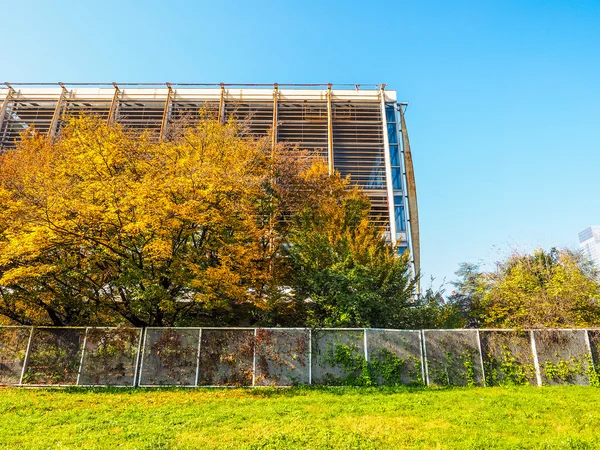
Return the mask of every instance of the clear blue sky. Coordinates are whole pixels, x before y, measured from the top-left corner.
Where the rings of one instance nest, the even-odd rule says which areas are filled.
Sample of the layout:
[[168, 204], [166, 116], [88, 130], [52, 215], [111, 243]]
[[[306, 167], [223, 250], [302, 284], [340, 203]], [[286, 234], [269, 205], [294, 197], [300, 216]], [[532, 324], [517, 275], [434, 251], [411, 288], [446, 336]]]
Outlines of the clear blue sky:
[[173, 82], [386, 83], [410, 104], [406, 117], [414, 155], [421, 222], [424, 276], [451, 279], [460, 261], [492, 262], [512, 247], [529, 249], [536, 246], [577, 246], [577, 232], [600, 221], [600, 0], [531, 1], [522, 0], [321, 2], [313, 1], [282, 2], [118, 1], [18, 1], [2, 3], [0, 75], [1, 81], [169, 81]]

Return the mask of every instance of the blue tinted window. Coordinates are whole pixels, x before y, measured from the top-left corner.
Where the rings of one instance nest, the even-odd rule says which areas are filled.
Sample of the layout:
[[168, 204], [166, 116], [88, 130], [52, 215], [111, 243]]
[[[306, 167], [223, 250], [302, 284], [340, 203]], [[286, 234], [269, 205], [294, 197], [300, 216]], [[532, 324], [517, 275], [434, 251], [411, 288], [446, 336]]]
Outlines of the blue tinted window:
[[390, 145], [390, 156], [391, 166], [400, 166], [400, 159], [397, 145]]
[[397, 251], [398, 253], [398, 255], [402, 255], [407, 249], [407, 247], [403, 246], [399, 246]]
[[397, 144], [398, 142], [396, 124], [392, 123], [387, 125], [388, 133], [388, 139], [390, 144]]
[[406, 230], [406, 223], [405, 219], [404, 206], [400, 204], [401, 205], [395, 205], [394, 209], [395, 213], [396, 231], [397, 232], [405, 232]]
[[389, 122], [396, 122], [396, 119], [395, 108], [393, 104], [389, 104], [385, 106], [386, 112], [386, 121]]
[[392, 168], [392, 179], [393, 189], [396, 190], [402, 190], [402, 173], [400, 168]]

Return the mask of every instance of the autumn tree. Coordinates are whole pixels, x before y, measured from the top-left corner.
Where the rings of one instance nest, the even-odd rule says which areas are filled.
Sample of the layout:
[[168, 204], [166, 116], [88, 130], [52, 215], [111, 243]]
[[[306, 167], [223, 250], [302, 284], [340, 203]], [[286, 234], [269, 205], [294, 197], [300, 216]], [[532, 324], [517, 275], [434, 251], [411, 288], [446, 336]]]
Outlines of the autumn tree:
[[[289, 321], [300, 327], [311, 317], [319, 323], [379, 323], [405, 304], [411, 290], [407, 257], [397, 258], [394, 249], [368, 221], [368, 199], [336, 174], [330, 175], [322, 163], [311, 161], [306, 154], [285, 146], [271, 147], [269, 138], [254, 140], [234, 121], [223, 125], [207, 117], [192, 126], [178, 130], [168, 142], [159, 142], [151, 133], [134, 133], [91, 116], [71, 118], [56, 140], [37, 135], [26, 136], [15, 151], [5, 153], [0, 162], [0, 276], [0, 314], [18, 323], [64, 325], [113, 323], [125, 320], [135, 326], [280, 324]], [[325, 282], [326, 290], [314, 291], [308, 272]], [[306, 308], [310, 296], [315, 307]]]
[[[137, 326], [178, 324], [184, 316], [229, 321], [234, 307], [252, 301], [270, 274], [260, 269], [267, 254], [259, 252], [258, 244], [271, 231], [260, 213], [261, 204], [273, 204], [278, 190], [269, 187], [276, 167], [283, 165], [281, 161], [272, 164], [273, 150], [266, 148], [266, 140], [245, 139], [235, 123], [223, 125], [208, 119], [187, 130], [174, 142], [154, 142], [151, 135], [124, 132], [118, 125], [108, 126], [95, 117], [72, 118], [56, 142], [37, 135], [23, 141], [17, 150], [4, 156], [0, 164], [0, 200], [5, 207], [0, 213], [0, 258], [2, 294], [1, 312], [22, 323], [38, 323], [45, 317], [54, 325], [96, 322], [113, 312]], [[287, 160], [287, 170], [300, 167]]]

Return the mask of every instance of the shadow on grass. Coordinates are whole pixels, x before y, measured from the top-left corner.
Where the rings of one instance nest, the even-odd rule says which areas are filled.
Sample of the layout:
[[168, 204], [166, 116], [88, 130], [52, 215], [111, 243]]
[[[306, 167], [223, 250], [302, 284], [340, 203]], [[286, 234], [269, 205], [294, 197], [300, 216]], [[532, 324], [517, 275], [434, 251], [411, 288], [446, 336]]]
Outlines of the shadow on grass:
[[144, 395], [158, 392], [163, 393], [168, 392], [179, 393], [183, 395], [197, 393], [219, 393], [234, 392], [238, 395], [245, 395], [249, 397], [264, 398], [269, 398], [307, 396], [313, 393], [324, 393], [337, 396], [414, 394], [421, 393], [438, 393], [450, 391], [471, 391], [481, 389], [489, 390], [499, 388], [469, 387], [447, 387], [403, 386], [391, 387], [387, 386], [367, 387], [339, 386], [305, 386], [283, 387], [201, 387], [196, 388], [159, 386], [155, 387], [83, 387], [72, 386], [68, 387], [54, 387], [35, 388], [35, 390], [49, 392], [60, 392], [68, 394], [87, 394]]

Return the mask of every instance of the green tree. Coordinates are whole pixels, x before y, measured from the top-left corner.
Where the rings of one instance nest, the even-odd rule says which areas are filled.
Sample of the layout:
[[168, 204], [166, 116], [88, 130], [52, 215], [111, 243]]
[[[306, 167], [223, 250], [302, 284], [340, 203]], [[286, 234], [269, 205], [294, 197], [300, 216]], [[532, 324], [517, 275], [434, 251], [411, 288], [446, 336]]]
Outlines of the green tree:
[[369, 199], [356, 188], [350, 188], [349, 181], [335, 177], [320, 177], [321, 186], [316, 190], [321, 194], [314, 204], [300, 212], [295, 219], [295, 226], [289, 237], [287, 253], [292, 270], [290, 281], [295, 300], [306, 312], [308, 324], [313, 326], [382, 327], [404, 327], [409, 324], [415, 304], [414, 289], [415, 283], [411, 276], [408, 252], [399, 257], [396, 249], [385, 237], [382, 231], [369, 222]]
[[489, 286], [484, 297], [482, 307], [482, 322], [486, 326], [528, 328], [541, 327], [571, 327], [596, 326], [600, 320], [599, 287], [592, 272], [581, 254], [564, 249], [560, 250], [553, 248], [549, 251], [539, 249], [529, 254], [514, 254], [497, 266], [496, 270], [487, 275]]

